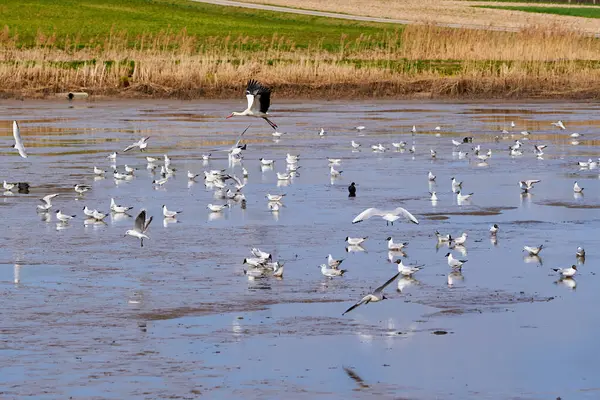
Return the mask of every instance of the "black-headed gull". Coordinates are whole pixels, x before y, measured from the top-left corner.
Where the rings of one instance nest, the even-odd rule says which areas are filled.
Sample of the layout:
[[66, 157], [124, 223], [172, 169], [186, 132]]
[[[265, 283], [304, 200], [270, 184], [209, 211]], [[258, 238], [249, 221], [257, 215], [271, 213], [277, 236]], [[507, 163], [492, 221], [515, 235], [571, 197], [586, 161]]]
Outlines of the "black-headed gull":
[[143, 152], [147, 147], [148, 143], [147, 142], [150, 137], [142, 137], [141, 139], [126, 147], [122, 152], [126, 152], [131, 150], [137, 147]]
[[541, 252], [543, 248], [543, 244], [536, 247], [524, 246], [523, 251], [525, 251], [531, 256], [538, 256], [540, 252]]
[[321, 273], [325, 276], [330, 278], [338, 276], [343, 276], [343, 274], [348, 270], [332, 268], [330, 267], [326, 264], [322, 264], [318, 267], [321, 269]]
[[456, 269], [460, 270], [461, 269], [463, 264], [467, 262], [469, 260], [465, 260], [455, 259], [452, 254], [450, 252], [446, 254], [448, 264], [452, 269]]
[[391, 224], [399, 219], [403, 217], [413, 223], [419, 224], [419, 221], [409, 212], [405, 209], [401, 207], [396, 207], [398, 208], [389, 211], [385, 210], [381, 210], [377, 208], [369, 208], [365, 210], [358, 215], [353, 219], [352, 223], [357, 223], [370, 218], [374, 216], [379, 216], [386, 221], [386, 225]]
[[179, 214], [183, 212], [181, 211], [171, 211], [167, 209], [166, 205], [162, 205], [162, 211], [165, 218], [177, 218], [175, 217]]
[[378, 302], [387, 299], [383, 293], [384, 289], [395, 280], [397, 279], [401, 272], [399, 272], [396, 274], [381, 286], [377, 288], [372, 292], [363, 297], [360, 301], [356, 303], [345, 311], [342, 315], [344, 315], [349, 312], [363, 304], [367, 304], [373, 302]]
[[571, 277], [575, 275], [577, 271], [577, 266], [575, 265], [570, 266], [572, 267], [566, 268], [553, 268], [553, 271], [557, 272], [563, 277]]
[[395, 261], [396, 264], [398, 264], [398, 269], [399, 273], [406, 277], [410, 277], [411, 276], [415, 273], [422, 269], [422, 267], [420, 266], [414, 266], [404, 265], [402, 259], [400, 259]]
[[401, 251], [404, 247], [408, 245], [408, 242], [401, 242], [395, 243], [392, 238], [393, 237], [389, 237], [385, 240], [389, 243], [387, 244], [388, 250], [395, 251]]
[[25, 150], [24, 145], [21, 138], [19, 124], [15, 121], [13, 121], [13, 138], [14, 136], [15, 144], [11, 146], [16, 149], [19, 153], [19, 155], [23, 158], [27, 158], [27, 154]]
[[357, 238], [351, 237], [346, 237], [345, 240], [348, 244], [352, 246], [356, 246], [361, 244], [369, 237], [361, 237]]

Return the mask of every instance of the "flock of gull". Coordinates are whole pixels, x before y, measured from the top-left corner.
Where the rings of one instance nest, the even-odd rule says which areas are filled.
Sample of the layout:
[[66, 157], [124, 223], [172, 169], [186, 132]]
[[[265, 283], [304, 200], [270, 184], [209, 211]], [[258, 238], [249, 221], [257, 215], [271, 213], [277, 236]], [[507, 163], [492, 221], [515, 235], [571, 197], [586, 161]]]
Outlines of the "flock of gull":
[[[216, 204], [207, 204], [208, 213], [220, 213], [233, 206], [246, 207], [246, 199], [243, 190], [248, 181], [248, 171], [241, 165], [247, 146], [241, 144], [246, 128], [231, 147], [213, 150], [227, 153], [230, 162], [241, 167], [242, 177], [219, 170], [203, 171], [203, 179], [206, 187], [215, 191]], [[269, 119], [267, 114], [270, 104], [270, 89], [251, 79], [246, 87], [247, 107], [243, 112], [235, 112], [227, 117], [248, 116], [264, 119], [274, 129], [273, 136], [277, 138], [284, 134], [277, 131], [277, 125]], [[242, 261], [247, 268], [244, 272], [248, 279], [283, 278], [284, 262], [274, 260], [271, 254], [258, 248], [251, 248], [251, 254]], [[468, 240], [468, 233], [464, 232], [457, 237], [435, 231], [438, 246], [446, 246], [450, 249], [446, 255], [447, 263], [450, 268], [447, 278], [449, 288], [462, 279], [462, 267], [468, 261], [455, 256], [456, 252], [466, 254], [465, 247]], [[143, 137], [119, 152], [114, 152], [108, 155], [112, 171], [106, 171], [95, 166], [89, 172], [99, 178], [111, 173], [116, 182], [133, 179], [136, 169], [125, 164], [120, 171], [117, 167], [117, 158], [135, 149], [146, 153], [150, 137]], [[423, 268], [418, 265], [406, 265], [401, 258], [395, 261], [399, 271], [383, 284], [363, 297], [342, 314], [348, 313], [361, 305], [385, 300], [384, 289], [398, 278], [410, 279]], [[418, 219], [402, 206], [390, 209], [369, 208], [361, 212], [351, 222], [358, 223], [374, 217], [381, 218], [388, 226], [402, 220], [419, 225]], [[161, 157], [146, 156], [147, 170], [160, 174], [151, 183], [157, 188], [167, 185], [176, 172], [168, 155]], [[458, 158], [464, 158], [472, 151], [477, 163], [487, 163], [493, 157], [492, 150], [483, 151], [479, 145], [472, 147], [473, 137], [466, 137], [460, 141], [451, 140]], [[140, 240], [140, 246], [144, 247], [144, 239], [149, 240], [148, 232], [153, 219], [143, 208], [138, 213], [132, 228], [124, 232], [124, 236], [130, 236]], [[110, 213], [83, 207], [86, 224], [102, 223], [109, 214], [125, 214], [133, 210], [132, 206], [121, 205], [111, 198]], [[330, 279], [342, 277], [347, 271], [341, 268], [344, 259], [335, 259], [330, 253], [326, 262], [319, 266], [322, 275]], [[277, 181], [293, 181], [298, 174], [300, 155], [286, 154], [285, 170], [277, 173]], [[452, 176], [450, 186], [458, 205], [467, 204], [475, 193], [463, 192], [463, 183]], [[389, 150], [416, 152], [415, 144], [409, 147], [407, 142], [393, 142], [391, 148], [381, 143], [371, 145], [372, 152], [385, 152]], [[269, 211], [276, 213], [284, 206], [286, 193], [266, 193], [265, 197]], [[526, 149], [524, 143], [530, 133], [522, 130], [519, 138], [507, 149], [511, 157], [520, 157]], [[21, 135], [18, 123], [13, 121], [14, 147], [22, 158], [28, 157]], [[387, 248], [393, 261], [394, 255], [404, 255], [403, 250], [408, 243], [394, 241], [392, 237], [387, 237]], [[47, 214], [54, 208], [53, 200], [60, 194], [52, 193], [43, 197], [36, 212]], [[56, 209], [57, 229], [68, 227], [77, 216]], [[577, 267], [574, 263], [571, 267], [554, 269], [561, 280], [572, 280], [577, 271]], [[343, 172], [340, 168], [342, 159], [329, 158], [329, 172], [331, 179], [338, 178]], [[348, 251], [360, 251], [367, 237], [346, 237]], [[541, 180], [535, 179], [525, 179], [517, 183], [524, 194], [530, 193]], [[12, 183], [4, 181], [3, 188], [9, 195], [14, 189], [27, 190], [28, 184], [20, 182]], [[544, 245], [522, 247], [528, 257], [538, 258]], [[165, 221], [175, 220], [181, 211], [172, 210], [163, 205], [162, 212]], [[73, 188], [79, 198], [84, 198], [86, 192], [92, 190], [92, 186], [78, 183]], [[579, 168], [592, 169], [598, 168], [600, 161], [589, 160], [579, 162]], [[276, 161], [272, 159], [260, 158], [260, 165], [263, 170], [273, 169]], [[547, 145], [535, 144], [532, 149], [536, 157], [542, 158]], [[500, 227], [495, 223], [488, 230], [492, 243], [500, 231]], [[348, 197], [357, 197], [357, 184], [352, 182], [348, 188]], [[353, 151], [360, 151], [362, 144], [352, 139], [348, 147]], [[201, 175], [187, 170], [187, 178], [194, 183]], [[506, 129], [496, 137], [496, 141], [512, 138]], [[578, 260], [585, 260], [585, 250], [580, 246], [575, 254]], [[572, 190], [577, 195], [582, 195], [584, 189], [575, 181]], [[432, 189], [437, 177], [430, 170], [427, 178]], [[433, 205], [438, 201], [437, 192], [430, 190], [430, 199]], [[561, 120], [552, 124], [562, 130], [567, 129]], [[434, 160], [437, 156], [436, 149], [430, 149], [429, 154]], [[324, 128], [316, 134], [321, 137], [328, 134]], [[203, 160], [208, 161], [212, 153], [202, 154]], [[363, 131], [365, 126], [355, 126], [356, 131]], [[582, 135], [575, 133], [570, 136], [575, 140]], [[413, 125], [413, 138], [417, 128]]]

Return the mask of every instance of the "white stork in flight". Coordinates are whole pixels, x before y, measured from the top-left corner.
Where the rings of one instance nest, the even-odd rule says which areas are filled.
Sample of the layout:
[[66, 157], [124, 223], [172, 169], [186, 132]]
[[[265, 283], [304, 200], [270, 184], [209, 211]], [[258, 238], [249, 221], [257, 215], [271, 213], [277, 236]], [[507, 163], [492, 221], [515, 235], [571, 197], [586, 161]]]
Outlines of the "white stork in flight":
[[242, 112], [234, 112], [226, 118], [230, 118], [234, 116], [250, 116], [262, 118], [269, 123], [272, 128], [276, 129], [278, 126], [267, 118], [267, 114], [270, 104], [270, 100], [271, 90], [255, 80], [252, 79], [247, 82], [246, 95], [248, 102], [248, 108]]

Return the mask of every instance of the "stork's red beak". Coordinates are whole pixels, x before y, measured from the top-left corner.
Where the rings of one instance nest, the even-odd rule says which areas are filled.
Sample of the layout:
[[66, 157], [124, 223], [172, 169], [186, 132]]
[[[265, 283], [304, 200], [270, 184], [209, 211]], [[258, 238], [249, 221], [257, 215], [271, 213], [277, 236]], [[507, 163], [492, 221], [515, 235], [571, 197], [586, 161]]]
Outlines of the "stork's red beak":
[[230, 115], [225, 118], [228, 119], [234, 116], [235, 115], [231, 114]]

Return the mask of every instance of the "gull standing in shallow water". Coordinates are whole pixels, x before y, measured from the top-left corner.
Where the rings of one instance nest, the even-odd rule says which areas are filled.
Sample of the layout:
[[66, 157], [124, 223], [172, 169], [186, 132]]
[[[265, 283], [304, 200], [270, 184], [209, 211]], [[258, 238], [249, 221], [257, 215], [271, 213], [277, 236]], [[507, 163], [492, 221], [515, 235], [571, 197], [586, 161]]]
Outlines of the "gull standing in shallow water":
[[401, 274], [399, 272], [396, 274], [381, 286], [377, 288], [372, 292], [363, 297], [360, 301], [356, 303], [345, 311], [342, 315], [344, 315], [349, 312], [363, 304], [367, 304], [371, 302], [378, 302], [387, 299], [383, 293], [383, 290], [397, 278]]
[[369, 208], [365, 210], [358, 215], [353, 219], [352, 223], [357, 223], [370, 218], [374, 216], [379, 216], [386, 221], [387, 226], [390, 222], [393, 226], [393, 222], [397, 221], [401, 216], [413, 223], [419, 224], [418, 220], [409, 212], [405, 209], [401, 207], [397, 207], [396, 209], [388, 211], [381, 210], [376, 208]]
[[348, 271], [343, 269], [338, 269], [330, 267], [326, 264], [322, 264], [318, 267], [321, 269], [321, 273], [325, 276], [331, 278], [338, 276], [343, 276], [343, 274]]
[[492, 236], [496, 236], [498, 231], [499, 231], [499, 226], [497, 224], [493, 224], [490, 228], [490, 233]]
[[345, 259], [334, 259], [330, 253], [327, 258], [328, 260], [328, 264], [331, 268], [338, 269], [338, 268], [344, 260]]
[[140, 239], [140, 244], [143, 248], [143, 239], [150, 239], [145, 233], [149, 226], [152, 221], [153, 217], [151, 217], [146, 221], [146, 211], [142, 210], [138, 215], [135, 220], [134, 225], [134, 229], [126, 231], [125, 236], [129, 235]]
[[400, 259], [395, 261], [396, 264], [398, 264], [398, 272], [404, 276], [410, 277], [415, 273], [419, 271], [423, 267], [419, 266], [410, 266], [404, 265], [402, 259]]
[[115, 203], [114, 198], [111, 198], [111, 201], [110, 210], [116, 213], [125, 213], [130, 210], [134, 208], [133, 207], [129, 207], [118, 205]]
[[163, 213], [164, 217], [169, 218], [176, 218], [178, 214], [182, 213], [180, 212], [182, 211], [171, 211], [167, 209], [166, 205], [163, 205], [162, 208]]
[[562, 277], [566, 277], [568, 278], [572, 277], [576, 274], [577, 270], [577, 266], [575, 265], [570, 266], [572, 267], [566, 268], [553, 268], [553, 271], [558, 272]]
[[452, 254], [450, 252], [446, 254], [448, 265], [453, 269], [461, 270], [462, 269], [462, 265], [468, 261], [469, 260], [463, 260], [455, 259]]
[[64, 223], [68, 223], [72, 218], [75, 218], [75, 215], [69, 215], [61, 213], [60, 209], [56, 211], [56, 216], [58, 220]]
[[353, 246], [361, 245], [368, 237], [352, 238], [354, 237], [346, 237], [345, 241], [350, 245]]
[[386, 239], [388, 243], [387, 246], [389, 251], [402, 251], [403, 248], [408, 245], [408, 242], [404, 242], [394, 243], [394, 242], [391, 236]]

